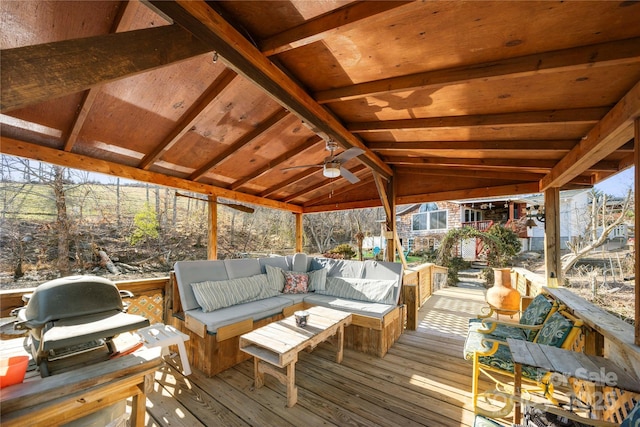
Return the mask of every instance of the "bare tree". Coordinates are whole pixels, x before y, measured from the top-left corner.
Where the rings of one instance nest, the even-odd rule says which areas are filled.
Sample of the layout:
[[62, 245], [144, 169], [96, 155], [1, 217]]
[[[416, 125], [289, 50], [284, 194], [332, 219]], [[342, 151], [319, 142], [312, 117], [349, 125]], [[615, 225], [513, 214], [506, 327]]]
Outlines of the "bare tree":
[[563, 275], [576, 264], [576, 262], [607, 241], [608, 237], [613, 230], [625, 220], [627, 214], [630, 210], [633, 195], [630, 189], [622, 204], [621, 208], [615, 209], [608, 204], [608, 198], [606, 194], [601, 194], [595, 191], [591, 192], [591, 205], [584, 234], [580, 238], [566, 243], [571, 252], [561, 258]]

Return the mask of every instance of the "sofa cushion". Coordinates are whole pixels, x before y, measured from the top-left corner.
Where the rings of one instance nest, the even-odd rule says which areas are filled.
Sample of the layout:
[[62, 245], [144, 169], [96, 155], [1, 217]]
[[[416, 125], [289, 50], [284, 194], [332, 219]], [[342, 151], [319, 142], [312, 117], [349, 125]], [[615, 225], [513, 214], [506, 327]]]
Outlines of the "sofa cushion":
[[285, 283], [283, 291], [284, 294], [290, 294], [307, 293], [308, 283], [308, 277], [306, 273], [300, 273], [285, 271], [284, 274], [285, 279]]
[[216, 333], [218, 328], [251, 318], [255, 321], [281, 313], [284, 308], [292, 305], [292, 301], [286, 298], [278, 297], [271, 297], [273, 298], [262, 299], [219, 309], [211, 312], [203, 312], [200, 308], [185, 312], [185, 316], [190, 316], [205, 324], [209, 333]]
[[397, 307], [396, 305], [386, 304], [348, 299], [327, 295], [319, 295], [314, 293], [310, 293], [304, 298], [304, 302], [309, 304], [327, 307], [339, 310], [346, 311], [356, 314], [382, 319], [387, 314]]
[[325, 290], [325, 286], [327, 275], [327, 270], [323, 268], [319, 269], [310, 271], [307, 274], [309, 278], [308, 287], [309, 292], [317, 291], [320, 292]]
[[535, 343], [559, 347], [561, 347], [573, 326], [572, 322], [565, 317], [560, 312], [556, 312], [545, 322], [543, 327], [540, 330], [536, 339]]
[[297, 253], [293, 255], [292, 261], [291, 270], [295, 272], [307, 272], [309, 268], [309, 259], [305, 253]]
[[399, 302], [400, 298], [401, 280], [403, 273], [403, 265], [400, 263], [389, 262], [370, 260], [366, 260], [363, 265], [362, 276], [360, 276], [364, 279], [393, 280], [395, 281], [394, 295], [393, 299], [396, 304]]
[[195, 309], [200, 307], [195, 297], [191, 284], [196, 282], [225, 280], [229, 279], [223, 260], [198, 260], [196, 261], [179, 261], [175, 263], [174, 268], [181, 303], [184, 311]]
[[361, 278], [364, 265], [364, 263], [359, 261], [344, 260], [327, 258], [322, 258], [313, 258], [310, 264], [309, 270], [317, 270], [321, 268], [327, 268], [327, 277], [340, 277]]
[[281, 268], [269, 265], [265, 266], [267, 278], [269, 288], [278, 292], [282, 292], [284, 288], [285, 283], [284, 270]]
[[195, 296], [200, 306], [204, 312], [208, 312], [238, 304], [277, 295], [277, 293], [269, 290], [266, 275], [261, 274], [248, 277], [244, 277], [222, 281], [208, 281], [193, 283], [192, 286]]
[[324, 291], [319, 291], [319, 293], [342, 298], [371, 302], [376, 302], [386, 304], [395, 304], [395, 280], [386, 280], [364, 279], [337, 277], [327, 277]]
[[288, 262], [286, 257], [282, 256], [273, 256], [269, 257], [259, 258], [258, 260], [261, 267], [261, 273], [267, 273], [266, 266], [269, 265], [274, 267], [278, 267], [284, 270], [290, 270]]
[[245, 258], [243, 259], [225, 259], [224, 263], [229, 279], [235, 279], [235, 278], [252, 276], [261, 274], [262, 273], [260, 264], [258, 260], [254, 259]]

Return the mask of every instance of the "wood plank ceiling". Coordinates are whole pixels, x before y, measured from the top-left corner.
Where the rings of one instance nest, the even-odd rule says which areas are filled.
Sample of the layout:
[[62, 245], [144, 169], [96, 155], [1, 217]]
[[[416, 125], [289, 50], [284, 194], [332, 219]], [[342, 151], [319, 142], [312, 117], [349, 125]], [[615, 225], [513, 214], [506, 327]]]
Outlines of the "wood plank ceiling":
[[[397, 204], [537, 192], [553, 187], [570, 188], [588, 187], [633, 164], [633, 120], [640, 116], [640, 2], [634, 1], [430, 1], [215, 1], [1, 1], [1, 152], [296, 212], [305, 212], [381, 206], [378, 188], [383, 182], [395, 191]], [[324, 163], [327, 139], [337, 142], [339, 150], [360, 147], [364, 153], [342, 164], [360, 180], [353, 185], [343, 177], [326, 178], [321, 167], [286, 168]]]

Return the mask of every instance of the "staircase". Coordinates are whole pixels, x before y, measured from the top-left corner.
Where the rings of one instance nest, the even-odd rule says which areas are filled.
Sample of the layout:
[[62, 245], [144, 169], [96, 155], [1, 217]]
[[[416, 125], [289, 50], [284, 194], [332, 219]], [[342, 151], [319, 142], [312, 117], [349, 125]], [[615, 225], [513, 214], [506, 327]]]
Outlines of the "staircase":
[[476, 261], [472, 263], [471, 268], [466, 270], [462, 270], [458, 272], [458, 279], [459, 277], [458, 287], [475, 288], [480, 288], [484, 289], [486, 283], [482, 275], [482, 270], [486, 267], [486, 263]]

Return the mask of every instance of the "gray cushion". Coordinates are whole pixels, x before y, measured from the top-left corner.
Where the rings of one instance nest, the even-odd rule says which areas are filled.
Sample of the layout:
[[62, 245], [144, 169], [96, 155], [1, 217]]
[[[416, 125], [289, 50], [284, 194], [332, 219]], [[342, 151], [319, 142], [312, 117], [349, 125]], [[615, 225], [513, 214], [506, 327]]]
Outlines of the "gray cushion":
[[364, 265], [364, 263], [359, 261], [343, 260], [327, 258], [314, 258], [310, 264], [310, 270], [316, 270], [322, 268], [327, 268], [327, 277], [340, 277], [361, 278]]
[[225, 259], [224, 262], [227, 273], [229, 279], [252, 276], [262, 274], [261, 269], [259, 261], [256, 259]]
[[258, 260], [261, 267], [261, 273], [267, 273], [266, 269], [266, 265], [270, 265], [276, 267], [278, 267], [284, 270], [290, 270], [289, 265], [286, 257], [280, 256], [269, 257], [259, 258]]
[[311, 292], [315, 291], [320, 292], [325, 290], [325, 284], [327, 276], [327, 270], [323, 268], [322, 269], [310, 271], [307, 273], [309, 278], [308, 286], [309, 286], [308, 290]]
[[393, 303], [397, 304], [400, 298], [400, 291], [402, 280], [403, 270], [403, 266], [401, 263], [366, 260], [364, 264], [361, 278], [367, 279], [390, 280], [395, 280], [396, 282], [394, 290]]
[[204, 312], [207, 312], [242, 303], [277, 295], [277, 292], [270, 290], [267, 284], [267, 274], [261, 274], [253, 276], [244, 277], [222, 281], [208, 281], [193, 283], [192, 286], [196, 299]]
[[267, 278], [269, 288], [278, 292], [282, 292], [285, 284], [285, 280], [284, 271], [287, 271], [281, 268], [269, 265], [265, 266]]
[[223, 260], [198, 260], [196, 261], [179, 261], [175, 263], [174, 268], [177, 283], [182, 307], [184, 311], [195, 309], [201, 307], [196, 299], [192, 289], [191, 284], [196, 282], [226, 280], [229, 279]]
[[307, 293], [299, 293], [295, 294], [291, 293], [286, 294], [282, 293], [277, 296], [277, 298], [284, 298], [288, 300], [293, 304], [297, 304], [303, 302], [305, 297], [309, 294]]
[[327, 277], [325, 285], [325, 290], [317, 292], [327, 295], [356, 300], [389, 304], [395, 304], [395, 280], [383, 280], [334, 277]]
[[291, 270], [295, 272], [308, 272], [309, 262], [307, 255], [304, 253], [295, 253], [292, 260]]
[[219, 309], [214, 311], [205, 313], [200, 309], [191, 310], [185, 313], [185, 316], [190, 316], [205, 324], [209, 333], [216, 333], [218, 328], [251, 318], [255, 321], [280, 313], [286, 307], [292, 305], [292, 301], [286, 298], [276, 297], [272, 297]]
[[373, 317], [381, 319], [385, 315], [393, 310], [397, 306], [388, 304], [345, 299], [327, 295], [321, 295], [310, 293], [304, 299], [305, 303], [327, 307], [362, 315]]

